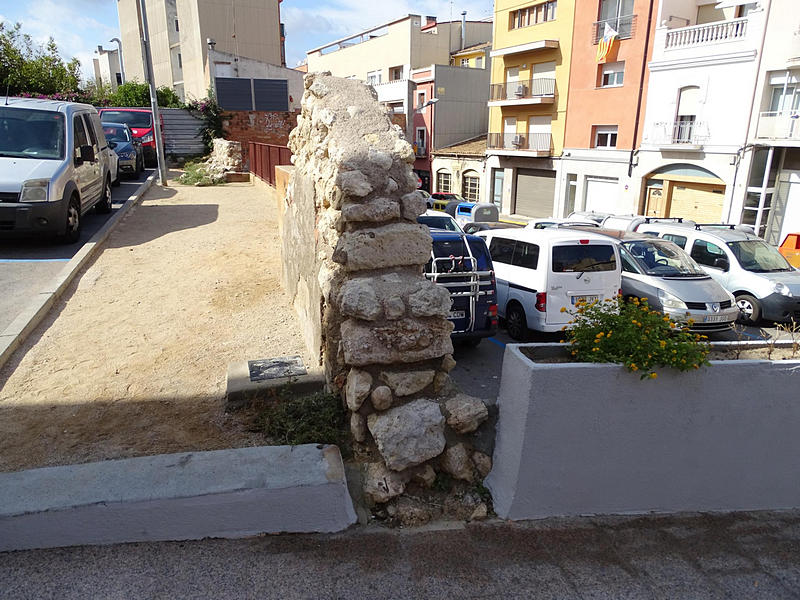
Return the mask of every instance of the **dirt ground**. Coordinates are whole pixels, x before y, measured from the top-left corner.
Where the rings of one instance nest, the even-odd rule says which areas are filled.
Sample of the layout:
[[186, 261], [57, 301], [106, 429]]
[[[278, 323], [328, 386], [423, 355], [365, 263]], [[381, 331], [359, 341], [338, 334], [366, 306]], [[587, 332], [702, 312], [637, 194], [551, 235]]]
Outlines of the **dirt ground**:
[[169, 188], [152, 187], [143, 201], [114, 231], [94, 263], [84, 269], [46, 319], [0, 372], [0, 471], [160, 453], [237, 447], [264, 443], [261, 434], [251, 431], [251, 415], [224, 412], [225, 375], [232, 361], [298, 354], [310, 364], [294, 313], [280, 285], [279, 249], [274, 192], [262, 183], [196, 188], [171, 183]]

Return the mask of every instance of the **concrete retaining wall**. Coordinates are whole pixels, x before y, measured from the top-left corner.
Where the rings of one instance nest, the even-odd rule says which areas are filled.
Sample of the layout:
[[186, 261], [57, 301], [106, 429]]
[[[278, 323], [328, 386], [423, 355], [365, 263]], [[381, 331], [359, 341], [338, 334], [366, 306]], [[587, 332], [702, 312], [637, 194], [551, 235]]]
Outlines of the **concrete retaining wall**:
[[236, 538], [265, 533], [296, 532], [330, 532], [342, 530], [355, 522], [356, 518], [346, 484], [341, 456], [335, 446], [302, 445], [246, 448], [206, 452], [171, 454], [31, 470], [0, 474], [0, 551], [78, 545], [147, 541], [199, 539], [210, 537]]
[[684, 374], [665, 368], [656, 380], [645, 380], [617, 365], [576, 363], [536, 364], [521, 353], [520, 345], [509, 345], [504, 356], [493, 470], [486, 479], [498, 516], [511, 519], [527, 519], [561, 515], [694, 511], [719, 511], [800, 508], [800, 479], [797, 474], [800, 443], [800, 361], [714, 361], [711, 367]]

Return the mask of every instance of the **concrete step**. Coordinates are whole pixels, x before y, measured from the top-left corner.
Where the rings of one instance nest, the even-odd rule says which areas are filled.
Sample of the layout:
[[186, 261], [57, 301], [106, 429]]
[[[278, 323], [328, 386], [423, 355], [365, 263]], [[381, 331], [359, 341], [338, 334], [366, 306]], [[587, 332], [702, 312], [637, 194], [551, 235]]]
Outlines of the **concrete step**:
[[0, 551], [127, 542], [246, 537], [263, 533], [340, 531], [355, 523], [356, 517], [346, 484], [343, 464], [337, 446], [308, 445], [258, 447], [161, 455], [30, 470], [0, 474]]

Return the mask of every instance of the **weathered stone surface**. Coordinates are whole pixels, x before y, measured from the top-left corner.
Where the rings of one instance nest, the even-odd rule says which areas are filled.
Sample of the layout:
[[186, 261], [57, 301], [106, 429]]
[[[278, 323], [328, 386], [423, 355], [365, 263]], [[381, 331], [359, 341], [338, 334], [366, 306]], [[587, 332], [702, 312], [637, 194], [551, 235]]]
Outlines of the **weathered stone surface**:
[[432, 316], [447, 317], [451, 308], [452, 300], [447, 289], [430, 282], [421, 283], [419, 290], [409, 296], [409, 306], [412, 315], [419, 317], [428, 317]]
[[345, 390], [345, 394], [347, 405], [350, 411], [356, 412], [361, 406], [369, 393], [372, 382], [372, 376], [367, 372], [353, 367], [348, 374]]
[[483, 520], [487, 518], [488, 514], [488, 509], [485, 503], [482, 502], [476, 506], [469, 519], [470, 521]]
[[387, 319], [391, 320], [395, 320], [399, 319], [405, 315], [406, 309], [405, 304], [400, 296], [393, 296], [384, 300], [384, 311]]
[[423, 321], [409, 318], [380, 326], [368, 325], [350, 318], [341, 324], [341, 339], [345, 362], [350, 365], [361, 366], [372, 364], [410, 363], [440, 357], [453, 351], [450, 335], [452, 324], [445, 320], [429, 320]]
[[437, 403], [427, 399], [419, 399], [405, 405], [391, 409], [382, 413], [368, 415], [368, 427], [387, 466], [392, 470], [400, 471], [419, 464], [440, 455], [445, 446], [444, 429], [444, 419]]
[[402, 214], [405, 219], [415, 221], [417, 217], [425, 212], [427, 208], [427, 205], [425, 200], [420, 193], [415, 191], [404, 195], [401, 199]]
[[346, 203], [342, 208], [342, 216], [345, 221], [352, 222], [383, 222], [392, 220], [400, 217], [400, 206], [397, 201], [384, 197], [380, 197], [365, 203]]
[[432, 507], [424, 504], [421, 500], [406, 497], [400, 497], [395, 502], [393, 518], [405, 527], [417, 527], [425, 524], [431, 521], [434, 517]]
[[372, 164], [382, 169], [387, 170], [391, 168], [393, 160], [389, 153], [381, 151], [374, 147], [370, 147], [368, 151], [368, 161]]
[[365, 468], [363, 481], [365, 496], [374, 503], [384, 503], [388, 501], [392, 498], [402, 494], [405, 489], [405, 479], [400, 473], [390, 470], [382, 463], [368, 463]]
[[391, 407], [393, 400], [393, 396], [391, 390], [388, 386], [378, 386], [372, 391], [371, 398], [372, 405], [375, 410], [386, 410]]
[[338, 185], [347, 196], [364, 197], [373, 191], [373, 186], [362, 172], [358, 171], [345, 171], [339, 173], [338, 180]]
[[469, 482], [473, 482], [473, 471], [468, 450], [464, 444], [460, 443], [449, 447], [444, 452], [440, 460], [440, 465], [443, 471], [455, 478]]
[[396, 395], [401, 397], [411, 395], [421, 391], [433, 382], [435, 374], [434, 370], [425, 370], [421, 371], [401, 372], [381, 372], [380, 379], [390, 387]]
[[436, 477], [436, 473], [432, 467], [426, 464], [418, 468], [414, 473], [412, 480], [416, 483], [424, 487], [429, 488], [434, 484]]
[[365, 417], [359, 413], [353, 412], [350, 416], [350, 425], [351, 433], [355, 441], [360, 442], [364, 442], [366, 439], [367, 430]]
[[443, 357], [441, 368], [448, 373], [456, 366], [456, 362], [451, 354], [448, 354]]
[[447, 415], [447, 422], [448, 426], [458, 433], [463, 434], [472, 432], [476, 430], [480, 424], [488, 418], [488, 411], [486, 406], [480, 399], [464, 394], [459, 394], [453, 398], [447, 400], [445, 404], [445, 408]]
[[472, 461], [476, 468], [482, 480], [488, 475], [492, 467], [492, 459], [487, 455], [478, 451], [474, 451], [472, 454]]
[[369, 321], [373, 321], [379, 318], [383, 312], [374, 287], [369, 279], [351, 279], [343, 285], [340, 297], [340, 309], [343, 315], [357, 318]]
[[430, 257], [432, 241], [428, 229], [424, 225], [408, 223], [394, 223], [378, 228], [368, 228], [342, 234], [332, 259], [342, 264], [351, 271], [386, 268], [411, 265], [424, 265]]
[[451, 381], [449, 376], [447, 372], [442, 371], [438, 371], [434, 378], [433, 385], [434, 393], [439, 393], [446, 389], [450, 385]]

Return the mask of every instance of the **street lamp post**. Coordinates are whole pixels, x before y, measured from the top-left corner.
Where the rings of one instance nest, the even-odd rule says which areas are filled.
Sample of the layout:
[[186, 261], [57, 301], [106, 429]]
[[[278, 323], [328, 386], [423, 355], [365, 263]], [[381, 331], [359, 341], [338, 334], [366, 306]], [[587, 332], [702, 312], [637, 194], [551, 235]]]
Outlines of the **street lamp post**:
[[139, 0], [142, 22], [142, 40], [145, 52], [146, 66], [146, 78], [148, 82], [150, 91], [151, 108], [154, 122], [153, 126], [153, 130], [156, 147], [156, 151], [160, 185], [167, 186], [167, 181], [166, 168], [163, 145], [160, 116], [154, 79], [154, 74], [150, 44], [145, 3], [145, 0]]

